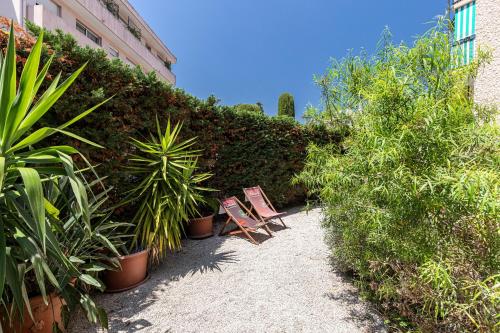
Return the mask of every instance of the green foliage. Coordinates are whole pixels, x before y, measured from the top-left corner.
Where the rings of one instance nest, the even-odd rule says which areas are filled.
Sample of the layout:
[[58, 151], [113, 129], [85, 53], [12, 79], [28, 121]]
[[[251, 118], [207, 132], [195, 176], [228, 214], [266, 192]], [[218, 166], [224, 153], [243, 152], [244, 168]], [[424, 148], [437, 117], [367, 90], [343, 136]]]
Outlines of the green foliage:
[[[86, 293], [91, 289], [104, 290], [104, 285], [99, 278], [99, 273], [107, 269], [118, 269], [119, 265], [116, 258], [122, 254], [116, 250], [124, 245], [124, 240], [127, 236], [123, 234], [123, 230], [130, 227], [130, 224], [110, 221], [110, 212], [103, 212], [101, 208], [108, 198], [109, 189], [103, 190], [96, 194], [90, 188], [95, 187], [102, 187], [102, 179], [97, 178], [91, 183], [85, 182], [88, 194], [89, 218], [93, 229], [88, 229], [82, 218], [82, 213], [74, 204], [76, 200], [71, 189], [71, 180], [67, 177], [58, 177], [53, 179], [44, 186], [44, 192], [57, 209], [55, 213], [59, 227], [55, 235], [63, 253], [81, 273], [80, 278], [74, 281], [75, 276], [69, 274], [64, 268], [57, 265], [54, 266], [55, 276], [62, 276], [65, 282], [69, 282], [60, 292], [66, 303], [68, 311], [64, 310], [63, 314], [71, 314], [78, 305], [83, 307], [89, 320], [93, 322], [99, 321], [103, 326], [107, 326], [107, 317], [105, 311], [96, 305]], [[75, 297], [75, 292], [81, 289], [85, 291], [80, 297]], [[63, 316], [66, 327], [69, 317]]]
[[[446, 31], [439, 26], [417, 39], [413, 47], [395, 46], [385, 40], [375, 58], [350, 56], [341, 62], [335, 62], [324, 77], [323, 94], [327, 102], [322, 114], [318, 111], [316, 121], [335, 127], [344, 115], [350, 118], [350, 135], [340, 150], [335, 146], [320, 147], [315, 145], [310, 146], [305, 170], [296, 178], [318, 196], [325, 214], [324, 223], [336, 262], [346, 271], [354, 271], [360, 286], [382, 304], [382, 309], [397, 311], [424, 332], [493, 332], [499, 329], [500, 298], [498, 269], [500, 265], [499, 208], [500, 163], [499, 126], [494, 120], [495, 114], [474, 104], [470, 97], [469, 82], [476, 74], [484, 55], [479, 55], [474, 64], [459, 68]], [[328, 114], [334, 109], [333, 118]]]
[[[202, 150], [199, 160], [201, 171], [215, 174], [205, 185], [219, 190], [220, 195], [241, 195], [241, 188], [261, 184], [272, 201], [281, 206], [303, 202], [304, 192], [300, 186], [291, 186], [289, 181], [294, 173], [301, 172], [308, 142], [326, 143], [339, 141], [339, 136], [320, 125], [303, 126], [291, 119], [269, 117], [260, 113], [235, 111], [233, 107], [218, 106], [219, 101], [214, 95], [203, 101], [160, 81], [153, 74], [147, 75], [116, 60], [110, 61], [102, 50], [78, 47], [67, 35], [57, 32], [44, 34], [56, 56], [53, 63], [54, 70], [70, 73], [83, 63], [88, 62], [86, 70], [64, 98], [54, 106], [54, 112], [45, 116], [42, 120], [44, 124], [49, 125], [64, 121], [93, 104], [103, 101], [104, 96], [116, 96], [96, 112], [83, 119], [75, 132], [81, 136], [90, 137], [106, 146], [106, 150], [96, 150], [78, 143], [80, 151], [95, 165], [99, 165], [98, 173], [107, 177], [106, 184], [114, 189], [109, 194], [114, 205], [123, 199], [122, 194], [131, 189], [127, 173], [123, 172], [122, 166], [127, 164], [129, 154], [135, 153], [128, 142], [130, 137], [138, 138], [147, 136], [150, 129], [155, 128], [156, 114], [164, 127], [168, 119], [185, 124], [179, 139], [198, 138], [194, 148]], [[123, 207], [116, 212], [125, 218], [135, 213], [134, 209]], [[52, 144], [62, 144], [62, 139], [54, 138]], [[102, 81], [108, 83], [101, 88]]]
[[278, 106], [278, 115], [281, 116], [286, 116], [290, 117], [295, 118], [295, 106], [294, 99], [293, 95], [292, 95], [288, 93], [284, 93], [279, 97]]
[[197, 205], [207, 203], [201, 192], [209, 190], [199, 186], [213, 175], [198, 172], [198, 159], [200, 151], [192, 148], [195, 142], [195, 137], [179, 142], [178, 137], [181, 131], [182, 125], [177, 124], [172, 128], [169, 120], [166, 129], [162, 134], [158, 120], [156, 136], [150, 134], [150, 139], [143, 142], [135, 139], [131, 142], [140, 154], [131, 157], [130, 169], [133, 175], [139, 176], [139, 180], [129, 195], [132, 201], [138, 200], [140, 203], [132, 222], [135, 226], [132, 248], [139, 246], [152, 249], [152, 258], [156, 261], [166, 253], [167, 249], [175, 250], [181, 247], [181, 238], [184, 224], [191, 218], [198, 215]]
[[263, 109], [262, 104], [237, 104], [239, 105], [235, 105], [234, 107], [237, 112], [252, 112], [257, 113], [264, 114], [264, 110]]
[[[28, 315], [32, 316], [27, 293], [34, 292], [41, 294], [47, 305], [48, 294], [53, 291], [62, 294], [68, 304], [87, 299], [92, 303], [85, 309], [89, 316], [105, 325], [105, 313], [91, 302], [86, 294], [75, 289], [71, 293], [67, 293], [69, 277], [75, 277], [85, 285], [93, 284], [100, 287], [100, 282], [90, 278], [75, 262], [58, 240], [64, 229], [62, 208], [57, 204], [58, 196], [53, 194], [61, 180], [67, 183], [66, 200], [71, 200], [74, 222], [78, 221], [84, 235], [90, 236], [93, 231], [91, 220], [92, 213], [87, 194], [88, 188], [82, 179], [72, 160], [72, 156], [79, 156], [79, 151], [69, 145], [44, 146], [50, 136], [59, 133], [92, 146], [99, 146], [66, 130], [71, 125], [91, 113], [105, 101], [72, 117], [61, 125], [35, 128], [42, 118], [72, 85], [86, 66], [81, 66], [61, 83], [61, 74], [54, 76], [44, 93], [40, 93], [53, 59], [49, 57], [40, 72], [43, 34], [39, 36], [25, 62], [18, 80], [17, 75], [14, 29], [11, 25], [5, 57], [0, 53], [0, 237], [0, 304], [9, 311], [2, 311], [3, 317], [9, 319], [13, 316], [23, 318], [27, 307]], [[92, 263], [80, 260], [87, 264]]]

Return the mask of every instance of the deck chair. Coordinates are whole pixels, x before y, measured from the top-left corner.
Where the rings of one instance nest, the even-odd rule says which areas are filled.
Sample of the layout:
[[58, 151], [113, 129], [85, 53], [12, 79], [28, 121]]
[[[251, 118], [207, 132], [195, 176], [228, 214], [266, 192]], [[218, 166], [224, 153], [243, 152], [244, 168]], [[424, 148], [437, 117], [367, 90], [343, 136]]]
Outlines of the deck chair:
[[[218, 236], [229, 234], [231, 235], [243, 233], [251, 242], [257, 245], [259, 244], [250, 234], [249, 232], [256, 232], [259, 228], [263, 228], [271, 238], [272, 235], [266, 221], [262, 221], [255, 217], [247, 207], [240, 202], [235, 196], [221, 200], [220, 203], [226, 213], [227, 213], [228, 217], [221, 230]], [[224, 231], [227, 226], [230, 222], [236, 224], [237, 228], [229, 231]]]
[[275, 218], [279, 219], [285, 228], [287, 228], [281, 217], [287, 213], [283, 212], [277, 212], [276, 210], [260, 186], [249, 188], [244, 188], [243, 191], [247, 199], [251, 204], [252, 208], [257, 214], [262, 222], [268, 221]]

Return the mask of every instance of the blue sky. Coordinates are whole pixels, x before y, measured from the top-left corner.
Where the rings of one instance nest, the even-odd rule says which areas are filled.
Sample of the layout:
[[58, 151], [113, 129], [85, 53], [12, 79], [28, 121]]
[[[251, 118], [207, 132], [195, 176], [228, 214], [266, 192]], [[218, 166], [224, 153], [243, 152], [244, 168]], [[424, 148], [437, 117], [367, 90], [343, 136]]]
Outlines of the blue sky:
[[444, 14], [447, 0], [161, 0], [129, 0], [179, 60], [172, 70], [177, 76], [177, 86], [200, 98], [213, 94], [220, 98], [222, 104], [254, 103], [258, 101], [263, 102], [266, 114], [276, 115], [278, 96], [285, 91], [295, 95], [296, 113], [299, 120], [307, 104], [318, 105], [320, 98], [320, 92], [313, 82], [313, 75], [323, 73], [327, 67], [330, 59], [343, 57], [350, 48], [358, 52], [363, 47], [370, 52], [374, 49], [384, 26], [389, 25], [396, 41], [411, 43], [415, 36], [424, 32], [431, 27], [430, 23], [437, 15]]

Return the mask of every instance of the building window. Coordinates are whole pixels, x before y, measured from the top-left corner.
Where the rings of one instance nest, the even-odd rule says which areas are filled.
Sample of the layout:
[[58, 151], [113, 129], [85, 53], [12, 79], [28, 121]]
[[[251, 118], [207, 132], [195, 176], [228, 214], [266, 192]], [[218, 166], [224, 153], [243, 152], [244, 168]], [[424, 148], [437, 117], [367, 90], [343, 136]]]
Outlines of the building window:
[[459, 54], [460, 64], [469, 64], [474, 59], [475, 53], [476, 22], [476, 1], [471, 1], [470, 3], [455, 9], [454, 26], [455, 33], [454, 36], [454, 48]]
[[119, 51], [111, 47], [109, 49], [109, 54], [113, 57], [118, 58], [119, 56]]
[[100, 46], [102, 45], [102, 39], [98, 35], [94, 33], [83, 24], [81, 22], [77, 21], [76, 22], [76, 29], [80, 32], [88, 37], [92, 41]]
[[150, 45], [146, 44], [146, 48], [151, 52], [152, 52], [152, 49]]
[[62, 7], [60, 5], [56, 4], [55, 3], [56, 9], [56, 13], [58, 17], [62, 17]]

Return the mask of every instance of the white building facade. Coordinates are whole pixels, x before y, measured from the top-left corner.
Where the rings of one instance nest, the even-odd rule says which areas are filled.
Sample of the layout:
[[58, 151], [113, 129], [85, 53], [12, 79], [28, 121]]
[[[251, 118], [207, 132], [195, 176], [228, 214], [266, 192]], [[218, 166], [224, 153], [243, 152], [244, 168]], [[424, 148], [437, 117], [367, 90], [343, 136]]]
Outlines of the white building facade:
[[463, 63], [469, 63], [477, 54], [478, 49], [487, 50], [492, 51], [492, 62], [488, 64], [482, 69], [474, 83], [474, 97], [476, 102], [483, 105], [494, 105], [500, 108], [500, 0], [453, 0], [455, 31], [455, 45], [460, 48]]
[[13, 19], [20, 25], [25, 26], [26, 19], [49, 30], [60, 29], [73, 35], [81, 46], [88, 46], [105, 50], [110, 58], [119, 58], [125, 63], [134, 66], [140, 66], [144, 72], [154, 71], [160, 79], [175, 85], [176, 79], [170, 67], [178, 61], [168, 48], [159, 38], [127, 0], [0, 0], [0, 15]]

